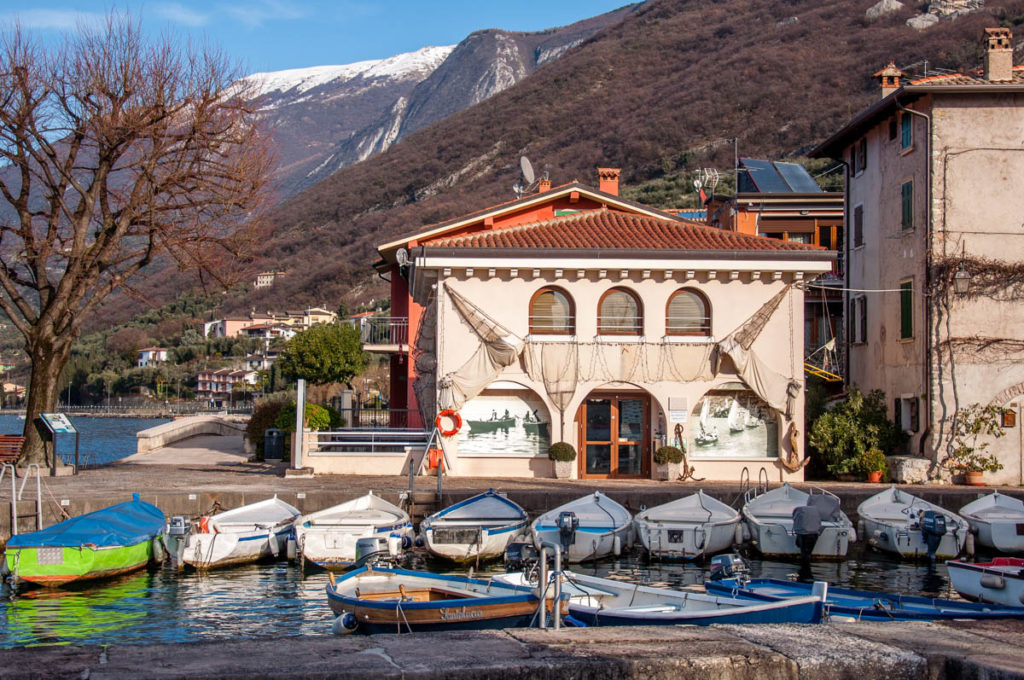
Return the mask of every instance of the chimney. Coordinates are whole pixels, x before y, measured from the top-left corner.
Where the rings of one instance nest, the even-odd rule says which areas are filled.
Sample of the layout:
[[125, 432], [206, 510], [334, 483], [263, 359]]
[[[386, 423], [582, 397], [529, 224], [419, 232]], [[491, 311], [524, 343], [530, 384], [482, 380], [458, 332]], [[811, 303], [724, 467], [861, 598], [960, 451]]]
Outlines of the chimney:
[[986, 50], [984, 62], [984, 77], [987, 82], [1009, 82], [1013, 80], [1013, 59], [1012, 32], [1006, 28], [986, 28]]
[[615, 168], [602, 168], [598, 167], [599, 187], [599, 191], [612, 195], [618, 196], [619, 192], [619, 178], [621, 173], [621, 169]]
[[550, 190], [552, 184], [550, 179], [542, 179], [538, 181], [538, 193], [544, 193]]
[[875, 73], [873, 77], [879, 80], [881, 87], [881, 98], [884, 99], [901, 87], [900, 79], [906, 75], [895, 66], [894, 62], [890, 61], [888, 65], [879, 72]]

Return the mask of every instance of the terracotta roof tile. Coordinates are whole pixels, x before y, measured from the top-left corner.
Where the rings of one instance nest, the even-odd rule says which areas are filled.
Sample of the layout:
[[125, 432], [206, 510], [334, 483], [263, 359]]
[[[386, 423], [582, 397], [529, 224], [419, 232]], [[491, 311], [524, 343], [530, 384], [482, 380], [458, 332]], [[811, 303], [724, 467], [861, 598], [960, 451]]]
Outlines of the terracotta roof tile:
[[827, 251], [822, 247], [782, 241], [777, 239], [730, 232], [688, 221], [663, 220], [611, 210], [592, 210], [547, 220], [508, 228], [437, 240], [430, 243], [430, 247], [458, 248], [561, 249], [655, 250], [718, 251]]
[[1024, 66], [1013, 66], [1013, 80], [1005, 82], [993, 82], [985, 79], [983, 71], [979, 70], [970, 72], [962, 73], [940, 74], [912, 80], [909, 84], [917, 86], [951, 86], [974, 85], [999, 85], [1018, 86], [1024, 83]]

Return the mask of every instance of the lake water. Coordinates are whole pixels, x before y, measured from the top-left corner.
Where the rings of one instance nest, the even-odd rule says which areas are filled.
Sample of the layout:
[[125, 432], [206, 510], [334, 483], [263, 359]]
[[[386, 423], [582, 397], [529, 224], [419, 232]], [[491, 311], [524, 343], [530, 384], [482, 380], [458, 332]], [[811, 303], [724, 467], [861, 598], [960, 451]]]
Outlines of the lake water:
[[[64, 591], [30, 590], [15, 594], [5, 586], [0, 592], [0, 647], [76, 644], [146, 644], [270, 637], [277, 638], [311, 635], [329, 635], [333, 618], [324, 593], [328, 580], [325, 572], [303, 574], [298, 567], [284, 562], [230, 568], [203, 574], [188, 571], [179, 573], [169, 567], [129, 576], [113, 581]], [[896, 562], [870, 550], [842, 563], [817, 563], [810, 566], [813, 578], [850, 587], [957, 598], [950, 588], [945, 567]], [[620, 559], [571, 567], [576, 571], [633, 582], [676, 586], [702, 584], [708, 572], [703, 565], [668, 562], [647, 563], [638, 553]], [[779, 578], [800, 572], [797, 563], [750, 560], [752, 575]], [[451, 572], [444, 564], [416, 556], [410, 567]]]
[[[92, 465], [114, 461], [136, 453], [137, 449], [136, 432], [168, 422], [168, 419], [152, 418], [104, 418], [77, 416], [72, 415], [68, 418], [79, 432], [79, 454], [82, 465]], [[22, 435], [25, 421], [17, 415], [0, 415], [0, 433]], [[57, 450], [62, 459], [70, 463], [74, 463], [75, 435], [58, 435]]]

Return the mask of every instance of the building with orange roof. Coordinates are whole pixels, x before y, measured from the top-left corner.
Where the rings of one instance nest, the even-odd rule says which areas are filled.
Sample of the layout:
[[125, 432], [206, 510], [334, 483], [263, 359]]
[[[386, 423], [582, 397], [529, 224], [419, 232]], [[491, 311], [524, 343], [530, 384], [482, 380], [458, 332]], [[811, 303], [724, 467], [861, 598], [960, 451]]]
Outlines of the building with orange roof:
[[984, 475], [988, 483], [1024, 484], [1024, 450], [1016, 419], [1024, 399], [1024, 337], [1024, 307], [1016, 272], [1024, 255], [1024, 235], [1021, 231], [1024, 197], [1016, 182], [1024, 173], [1024, 67], [1013, 65], [1012, 33], [1006, 28], [986, 28], [983, 68], [971, 73], [934, 73], [914, 80], [892, 63], [875, 74], [882, 88], [879, 101], [853, 118], [812, 153], [844, 160], [847, 170], [846, 195], [846, 293], [849, 381], [864, 390], [883, 390], [895, 421], [910, 435], [909, 453], [928, 462], [930, 476], [937, 476], [953, 444], [951, 429], [956, 412], [974, 403], [1001, 408], [1004, 438], [985, 438], [1004, 469]]
[[[836, 254], [820, 247], [707, 227], [618, 196], [618, 169], [601, 168], [598, 190], [578, 182], [555, 187], [543, 182], [536, 193], [414, 232], [381, 245], [376, 269], [391, 280], [392, 311], [403, 332], [366, 348], [392, 354], [391, 408], [414, 408], [430, 428], [441, 413], [441, 430], [458, 429], [444, 440], [451, 474], [472, 476], [549, 477], [555, 473], [546, 451], [553, 442], [568, 441], [579, 453], [571, 476], [583, 478], [649, 478], [655, 475], [653, 451], [667, 443], [684, 445], [698, 478], [738, 479], [743, 468], [768, 470], [772, 479], [802, 480], [803, 366], [803, 290], [797, 285], [831, 271]], [[350, 455], [313, 451], [303, 461], [319, 472], [370, 472], [369, 466]], [[408, 460], [403, 455], [374, 454], [373, 473], [405, 471]]]

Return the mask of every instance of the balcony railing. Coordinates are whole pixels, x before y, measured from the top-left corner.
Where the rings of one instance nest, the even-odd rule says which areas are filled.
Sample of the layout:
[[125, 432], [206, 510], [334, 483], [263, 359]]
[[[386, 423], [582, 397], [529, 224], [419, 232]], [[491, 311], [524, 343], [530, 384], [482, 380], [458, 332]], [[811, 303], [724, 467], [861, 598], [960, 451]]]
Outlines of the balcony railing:
[[369, 345], [397, 345], [408, 344], [408, 319], [403, 317], [371, 317], [362, 322], [361, 331], [361, 343]]

